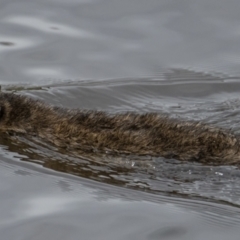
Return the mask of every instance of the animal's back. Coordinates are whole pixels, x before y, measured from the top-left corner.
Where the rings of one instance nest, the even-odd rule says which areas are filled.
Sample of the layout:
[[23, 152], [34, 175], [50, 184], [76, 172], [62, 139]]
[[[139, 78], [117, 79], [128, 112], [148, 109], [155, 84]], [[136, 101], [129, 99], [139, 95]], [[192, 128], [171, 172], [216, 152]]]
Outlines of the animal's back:
[[122, 153], [132, 153], [140, 155], [149, 155], [160, 156], [182, 160], [193, 160], [205, 163], [220, 164], [236, 164], [240, 161], [239, 146], [239, 138], [228, 131], [201, 123], [185, 121], [170, 118], [154, 113], [141, 114], [133, 113], [126, 113], [113, 115], [99, 111], [72, 110], [51, 106], [42, 102], [23, 96], [7, 93], [0, 93], [0, 130], [19, 132], [38, 136], [61, 147], [77, 150], [92, 151], [106, 151]]

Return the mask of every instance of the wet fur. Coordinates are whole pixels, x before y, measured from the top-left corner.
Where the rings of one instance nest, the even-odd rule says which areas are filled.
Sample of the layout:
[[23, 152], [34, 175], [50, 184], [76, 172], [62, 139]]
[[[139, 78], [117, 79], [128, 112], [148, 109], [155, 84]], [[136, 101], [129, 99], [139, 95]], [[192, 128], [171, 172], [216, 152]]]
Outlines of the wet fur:
[[70, 152], [71, 150], [98, 151], [143, 155], [162, 156], [168, 158], [175, 158], [181, 160], [196, 161], [204, 163], [210, 163], [215, 165], [222, 164], [238, 164], [240, 161], [240, 143], [239, 138], [228, 131], [211, 126], [202, 123], [181, 121], [177, 119], [173, 119], [154, 113], [139, 114], [135, 113], [128, 113], [112, 115], [104, 112], [98, 111], [72, 110], [52, 106], [40, 101], [27, 97], [9, 93], [0, 93], [0, 131], [9, 132], [24, 133], [42, 138], [62, 148], [67, 148]]

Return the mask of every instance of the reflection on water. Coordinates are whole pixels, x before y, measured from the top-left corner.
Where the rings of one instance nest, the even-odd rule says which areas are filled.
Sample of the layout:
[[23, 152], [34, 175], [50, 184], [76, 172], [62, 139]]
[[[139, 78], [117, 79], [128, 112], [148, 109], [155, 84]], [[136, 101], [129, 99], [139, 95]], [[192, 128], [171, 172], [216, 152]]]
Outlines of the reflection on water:
[[[23, 159], [29, 156], [34, 158], [33, 154], [27, 154], [27, 148], [14, 140], [12, 144], [4, 141], [4, 145], [8, 145], [10, 149], [1, 148], [0, 177], [0, 193], [1, 207], [0, 230], [2, 239], [59, 239], [71, 237], [76, 240], [80, 236], [86, 239], [166, 239], [217, 239], [223, 240], [230, 236], [234, 240], [239, 238], [239, 229], [240, 223], [239, 208], [220, 204], [174, 197], [165, 197], [160, 194], [151, 194], [136, 190], [117, 187], [118, 181], [106, 185], [100, 182], [92, 181], [42, 169], [28, 163], [18, 162], [17, 159]], [[14, 144], [20, 152], [21, 146], [23, 154], [13, 153]], [[49, 157], [42, 158], [38, 155], [34, 155], [38, 159], [51, 162]], [[71, 164], [66, 158], [64, 172]], [[128, 171], [119, 168], [117, 175]], [[138, 181], [141, 182], [144, 176], [139, 176]], [[79, 164], [76, 168], [85, 166], [84, 164]], [[78, 172], [84, 172], [79, 168]], [[59, 158], [59, 162], [64, 161]], [[92, 178], [88, 174], [87, 178]]]
[[[149, 0], [147, 4], [145, 0], [122, 0], [121, 2], [105, 0], [99, 1], [94, 0], [74, 1], [68, 2], [56, 0], [42, 1], [38, 0], [29, 2], [25, 0], [19, 1], [14, 0], [10, 3], [4, 2], [1, 6], [0, 13], [0, 42], [12, 42], [15, 46], [0, 45], [0, 52], [2, 56], [1, 73], [1, 82], [7, 83], [30, 83], [36, 85], [44, 84], [54, 78], [57, 82], [64, 79], [114, 79], [120, 77], [131, 77], [154, 76], [160, 71], [167, 68], [192, 69], [201, 72], [223, 72], [233, 76], [239, 76], [239, 21], [238, 12], [239, 4], [238, 0], [232, 0], [227, 2], [223, 0], [212, 0], [204, 1], [200, 0], [175, 2], [163, 0]], [[224, 14], [221, 9], [225, 9]]]
[[13, 159], [4, 157], [1, 152], [0, 182], [4, 181], [4, 185], [0, 184], [1, 215], [0, 224], [1, 239], [70, 239], [76, 239], [80, 237], [86, 239], [152, 239], [207, 239], [215, 237], [221, 240], [225, 239], [230, 233], [233, 240], [238, 239], [238, 230], [240, 222], [239, 209], [229, 206], [222, 207], [221, 205], [198, 201], [185, 200], [180, 198], [172, 198], [148, 194], [143, 192], [125, 189], [88, 181], [47, 171], [19, 166], [19, 170], [27, 172], [27, 175], [17, 174], [13, 165]]

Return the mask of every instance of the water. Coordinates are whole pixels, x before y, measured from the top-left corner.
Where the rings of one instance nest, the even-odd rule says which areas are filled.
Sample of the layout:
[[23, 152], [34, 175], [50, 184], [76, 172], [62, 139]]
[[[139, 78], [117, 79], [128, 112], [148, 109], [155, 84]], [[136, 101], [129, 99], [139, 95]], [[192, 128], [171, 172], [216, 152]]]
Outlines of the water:
[[[0, 83], [4, 91], [16, 91], [34, 98], [38, 98], [51, 104], [71, 108], [97, 109], [114, 113], [127, 111], [164, 113], [176, 118], [206, 122], [240, 133], [239, 122], [240, 108], [239, 91], [240, 87], [239, 57], [239, 12], [240, 2], [236, 1], [196, 0], [192, 1], [138, 0], [109, 1], [79, 0], [63, 1], [59, 0], [7, 1], [0, 2], [0, 54], [1, 58], [0, 73]], [[0, 134], [0, 213], [0, 227], [1, 239], [177, 239], [239, 239], [240, 170], [232, 166], [204, 166], [197, 163], [182, 163], [173, 159], [130, 156], [114, 156], [82, 153], [80, 157], [74, 157], [69, 153], [46, 144], [43, 140], [31, 139], [26, 136], [11, 136]]]
[[11, 164], [11, 160], [2, 158], [0, 173], [1, 183], [0, 187], [1, 195], [1, 211], [0, 230], [2, 239], [70, 239], [156, 239], [225, 239], [230, 236], [233, 240], [238, 238], [240, 220], [238, 208], [204, 202], [165, 197], [158, 195], [151, 195], [140, 192], [80, 179], [49, 171], [45, 169], [38, 169], [34, 166], [21, 164]]

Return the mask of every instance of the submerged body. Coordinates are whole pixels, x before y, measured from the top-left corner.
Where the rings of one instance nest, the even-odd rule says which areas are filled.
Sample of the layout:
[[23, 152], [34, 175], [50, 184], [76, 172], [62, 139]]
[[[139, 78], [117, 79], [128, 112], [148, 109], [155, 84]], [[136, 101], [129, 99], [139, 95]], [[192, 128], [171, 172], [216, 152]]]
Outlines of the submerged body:
[[168, 158], [175, 158], [181, 160], [190, 160], [204, 163], [219, 164], [236, 164], [240, 163], [240, 142], [239, 138], [228, 131], [201, 123], [181, 121], [154, 113], [139, 114], [135, 113], [126, 113], [113, 115], [99, 111], [72, 110], [51, 106], [43, 102], [19, 95], [8, 93], [0, 93], [0, 131], [7, 132], [25, 133], [30, 135], [37, 136], [60, 147], [75, 151], [79, 150], [90, 151], [108, 151], [114, 153], [119, 153], [143, 155], [162, 156]]

